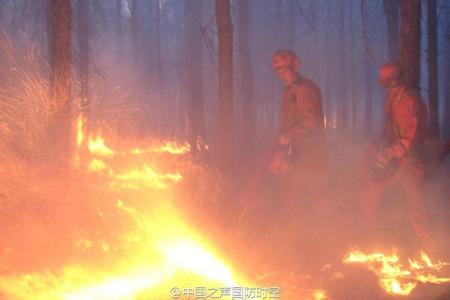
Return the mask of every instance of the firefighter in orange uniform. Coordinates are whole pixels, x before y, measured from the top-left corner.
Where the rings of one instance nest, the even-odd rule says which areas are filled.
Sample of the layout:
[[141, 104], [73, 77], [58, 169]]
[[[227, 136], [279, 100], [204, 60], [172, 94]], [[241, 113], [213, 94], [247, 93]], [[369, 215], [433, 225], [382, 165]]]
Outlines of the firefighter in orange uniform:
[[442, 162], [444, 162], [446, 157], [450, 154], [450, 141], [447, 141], [442, 148], [440, 152], [440, 153], [439, 157]]
[[[315, 235], [316, 231], [304, 230], [320, 220], [322, 215], [327, 211], [327, 206], [322, 195], [327, 161], [326, 152], [326, 142], [324, 128], [324, 117], [321, 92], [319, 87], [313, 82], [299, 73], [300, 61], [295, 53], [290, 50], [279, 50], [273, 55], [272, 64], [273, 70], [285, 86], [282, 98], [282, 126], [276, 141], [276, 150], [268, 169], [273, 173], [281, 173], [281, 177], [284, 178], [283, 200], [278, 199], [281, 214], [280, 227], [275, 228], [279, 241], [278, 248], [274, 248], [274, 253], [278, 253], [282, 260], [291, 255], [287, 249], [292, 249], [296, 251], [301, 248], [305, 238]], [[312, 262], [304, 260], [307, 256], [318, 254], [316, 247], [309, 247], [310, 249], [303, 248], [304, 255], [295, 259], [288, 259], [283, 263], [286, 270], [295, 271]], [[315, 254], [307, 252], [315, 250]]]
[[385, 104], [385, 123], [383, 136], [378, 142], [375, 148], [371, 149], [371, 157], [368, 161], [369, 183], [364, 189], [362, 197], [362, 208], [366, 222], [372, 230], [375, 226], [377, 221], [376, 212], [386, 190], [392, 186], [401, 187], [407, 206], [410, 221], [417, 236], [423, 241], [431, 237], [425, 224], [425, 211], [422, 193], [424, 178], [424, 144], [426, 136], [427, 118], [427, 110], [419, 94], [404, 83], [402, 77], [402, 66], [398, 63], [386, 63], [379, 68], [379, 83], [387, 90], [387, 98]]
[[[272, 64], [273, 69], [285, 86], [282, 102], [282, 129], [277, 138], [276, 145], [263, 155], [250, 182], [246, 195], [249, 200], [249, 205], [253, 200], [254, 196], [261, 187], [263, 179], [268, 173], [279, 174], [293, 183], [289, 186], [297, 187], [301, 186], [311, 190], [312, 184], [305, 185], [306, 181], [315, 182], [323, 173], [326, 157], [324, 127], [324, 118], [320, 88], [309, 79], [299, 74], [300, 61], [295, 53], [290, 50], [279, 50], [273, 55]], [[286, 192], [289, 194], [295, 194], [294, 190]]]
[[[273, 55], [272, 64], [273, 70], [285, 86], [282, 98], [282, 123], [281, 130], [276, 140], [275, 151], [269, 164], [269, 171], [273, 174], [278, 174], [282, 181], [282, 191], [277, 201], [279, 217], [277, 227], [276, 222], [272, 223], [272, 230], [276, 233], [279, 243], [273, 250], [274, 256], [277, 252], [282, 258], [287, 249], [294, 249], [301, 247], [302, 241], [308, 233], [304, 229], [320, 219], [320, 215], [326, 210], [325, 202], [322, 196], [326, 162], [326, 143], [324, 129], [324, 118], [320, 88], [313, 81], [299, 74], [300, 61], [295, 53], [290, 50], [279, 50]], [[285, 267], [294, 269], [305, 263], [300, 259], [295, 262], [290, 260], [286, 263]]]
[[310, 211], [318, 207], [318, 199], [317, 194], [321, 191], [319, 183], [324, 181], [323, 177], [326, 158], [324, 127], [324, 118], [320, 88], [309, 79], [299, 74], [300, 61], [295, 53], [290, 50], [279, 50], [273, 55], [272, 62], [273, 70], [283, 83], [285, 87], [282, 99], [282, 128], [274, 146], [263, 155], [251, 179], [245, 194], [247, 205], [240, 217], [246, 215], [248, 211], [253, 211], [257, 218], [262, 220], [257, 226], [258, 232], [263, 232], [265, 240], [269, 242], [266, 251], [259, 249], [260, 255], [275, 264], [274, 268], [295, 268], [296, 264], [292, 260], [284, 261], [290, 255], [285, 252], [289, 249], [296, 250], [300, 245], [300, 234], [301, 230], [299, 214], [308, 216]]
[[318, 181], [323, 174], [324, 166], [326, 162], [326, 145], [324, 131], [324, 115], [322, 105], [322, 100], [320, 88], [313, 82], [309, 79], [299, 74], [300, 61], [295, 53], [290, 50], [279, 50], [273, 56], [273, 61], [272, 65], [273, 69], [285, 86], [283, 94], [282, 115], [283, 122], [281, 131], [277, 139], [278, 148], [268, 168], [273, 172], [287, 171], [294, 182], [294, 186], [306, 181]]

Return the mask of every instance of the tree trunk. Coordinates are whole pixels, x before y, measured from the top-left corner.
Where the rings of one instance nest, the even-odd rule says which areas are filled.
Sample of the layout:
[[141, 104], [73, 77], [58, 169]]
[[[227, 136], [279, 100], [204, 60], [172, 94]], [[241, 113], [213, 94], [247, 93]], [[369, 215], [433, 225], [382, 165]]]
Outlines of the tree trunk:
[[446, 74], [445, 78], [446, 78], [445, 82], [447, 82], [444, 93], [446, 101], [445, 100], [444, 107], [444, 112], [442, 128], [443, 128], [443, 133], [445, 138], [448, 139], [450, 138], [450, 84], [447, 83], [450, 82], [450, 51], [447, 50], [446, 61]]
[[288, 32], [287, 30], [287, 42], [288, 48], [294, 50], [295, 44], [295, 28], [296, 30], [295, 23], [295, 17], [296, 9], [293, 4], [293, 1], [287, 1], [286, 5], [287, 11], [288, 9], [286, 19]]
[[428, 87], [429, 107], [430, 113], [429, 130], [430, 138], [436, 141], [439, 137], [439, 129], [438, 96], [438, 71], [437, 40], [437, 0], [428, 0], [427, 16], [428, 38]]
[[219, 148], [220, 162], [222, 166], [227, 169], [232, 169], [233, 165], [233, 117], [233, 26], [231, 21], [230, 6], [229, 0], [216, 0], [215, 4], [218, 35], [219, 91]]
[[324, 77], [324, 89], [323, 91], [324, 95], [326, 115], [327, 127], [330, 126], [335, 129], [336, 121], [336, 104], [331, 92], [333, 84], [332, 70], [334, 66], [334, 60], [332, 56], [333, 54], [331, 47], [332, 29], [333, 25], [332, 14], [333, 8], [331, 7], [332, 3], [326, 7], [326, 18], [330, 21], [325, 24], [325, 33], [324, 46], [321, 48], [324, 49], [324, 66], [326, 71]]
[[242, 146], [246, 151], [246, 158], [252, 158], [254, 153], [256, 126], [254, 95], [253, 68], [251, 61], [249, 46], [249, 0], [239, 0], [238, 17], [239, 30], [238, 34], [239, 48], [238, 47], [241, 73], [241, 90], [243, 114], [244, 137]]
[[420, 56], [421, 34], [421, 29], [420, 25], [421, 17], [421, 0], [401, 0], [400, 4], [401, 26], [401, 46], [400, 44], [401, 61], [404, 68], [404, 78], [406, 83], [411, 87], [419, 91], [420, 77]]
[[77, 3], [78, 26], [77, 31], [77, 37], [79, 49], [79, 61], [80, 77], [81, 89], [80, 93], [81, 99], [81, 106], [83, 110], [88, 109], [89, 105], [89, 66], [90, 60], [89, 37], [89, 33], [90, 15], [89, 4], [88, 0], [78, 0]]
[[116, 0], [115, 5], [115, 14], [116, 32], [118, 39], [118, 45], [117, 43], [118, 49], [117, 48], [118, 53], [118, 57], [121, 61], [122, 60], [124, 47], [123, 46], [123, 36], [122, 7], [122, 0]]
[[185, 41], [185, 52], [184, 77], [185, 89], [187, 93], [188, 134], [188, 138], [194, 150], [198, 138], [204, 141], [205, 134], [204, 115], [202, 73], [202, 34], [201, 30], [202, 10], [202, 1], [194, 0], [184, 0], [185, 24], [185, 31], [184, 35]]
[[338, 128], [342, 134], [347, 135], [348, 131], [348, 116], [347, 81], [347, 59], [346, 44], [345, 15], [345, 3], [340, 1], [337, 5], [337, 21], [338, 19], [337, 30], [338, 36], [336, 37], [338, 41], [339, 45], [339, 55], [338, 70], [340, 74], [340, 79], [338, 82], [338, 110]]
[[350, 37], [350, 57], [352, 58], [350, 66], [350, 74], [349, 79], [350, 83], [351, 107], [351, 124], [350, 128], [353, 138], [357, 138], [358, 134], [357, 129], [357, 124], [358, 106], [356, 94], [355, 66], [355, 62], [353, 59], [355, 56], [355, 48], [357, 47], [356, 43], [354, 25], [354, 16], [353, 5], [352, 1], [348, 1], [349, 9], [349, 23], [350, 29], [349, 27]]
[[153, 12], [154, 10], [154, 40], [156, 68], [157, 95], [160, 100], [162, 96], [163, 86], [163, 76], [161, 52], [161, 27], [160, 4], [160, 0], [154, 2], [155, 6]]
[[373, 75], [372, 75], [374, 71], [372, 67], [371, 68], [372, 63], [369, 56], [369, 53], [366, 53], [365, 66], [364, 70], [365, 76], [365, 93], [366, 97], [365, 102], [364, 127], [366, 136], [372, 136], [373, 130], [374, 109], [373, 100]]
[[51, 67], [51, 94], [52, 102], [55, 104], [56, 110], [51, 128], [52, 141], [56, 151], [57, 159], [64, 160], [64, 157], [68, 157], [68, 151], [70, 151], [70, 102], [72, 82], [71, 57], [71, 5], [70, 0], [52, 0], [51, 4], [52, 18], [52, 34]]
[[130, 17], [131, 27], [131, 31], [133, 43], [135, 43], [137, 40], [138, 26], [137, 7], [137, 0], [131, 0], [130, 5], [130, 11], [131, 19]]
[[383, 1], [385, 16], [386, 14], [386, 22], [388, 38], [388, 48], [387, 46], [388, 54], [388, 59], [392, 61], [398, 60], [399, 50], [399, 7], [400, 3], [399, 0], [385, 0]]

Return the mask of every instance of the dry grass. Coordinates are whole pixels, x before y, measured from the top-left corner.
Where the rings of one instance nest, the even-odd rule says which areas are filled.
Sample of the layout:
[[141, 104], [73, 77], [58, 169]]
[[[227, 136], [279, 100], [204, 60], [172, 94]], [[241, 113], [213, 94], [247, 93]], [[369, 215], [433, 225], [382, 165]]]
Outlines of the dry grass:
[[6, 163], [14, 159], [32, 158], [43, 147], [46, 136], [47, 125], [50, 117], [56, 106], [51, 103], [49, 95], [49, 81], [47, 73], [48, 68], [43, 57], [43, 53], [23, 35], [13, 40], [5, 30], [0, 29], [0, 73], [2, 77], [0, 85], [0, 162]]

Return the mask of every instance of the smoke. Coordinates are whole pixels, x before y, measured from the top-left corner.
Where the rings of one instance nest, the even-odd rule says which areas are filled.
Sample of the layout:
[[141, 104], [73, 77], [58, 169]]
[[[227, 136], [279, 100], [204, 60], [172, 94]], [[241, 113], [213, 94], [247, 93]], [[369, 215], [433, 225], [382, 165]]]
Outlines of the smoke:
[[13, 159], [29, 159], [38, 154], [38, 152], [45, 144], [47, 126], [50, 116], [55, 112], [55, 107], [49, 99], [49, 82], [47, 74], [48, 67], [39, 48], [28, 40], [24, 33], [12, 39], [5, 30], [0, 29], [0, 71], [2, 78], [0, 85], [0, 147], [1, 151], [0, 160], [5, 163]]

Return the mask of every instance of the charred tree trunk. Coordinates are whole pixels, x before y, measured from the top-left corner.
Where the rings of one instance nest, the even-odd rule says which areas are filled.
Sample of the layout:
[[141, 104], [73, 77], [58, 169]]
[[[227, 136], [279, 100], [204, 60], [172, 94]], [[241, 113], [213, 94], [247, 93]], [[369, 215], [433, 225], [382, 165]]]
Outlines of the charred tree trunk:
[[287, 10], [287, 15], [286, 19], [288, 32], [287, 30], [287, 42], [288, 48], [294, 50], [295, 42], [295, 19], [294, 15], [295, 13], [295, 9], [293, 6], [293, 1], [288, 1], [286, 5]]
[[239, 3], [238, 18], [239, 30], [238, 34], [239, 48], [238, 47], [240, 61], [241, 75], [241, 90], [243, 114], [244, 138], [243, 149], [246, 149], [246, 158], [252, 158], [254, 153], [256, 126], [254, 96], [253, 69], [251, 61], [249, 46], [249, 0], [241, 0]]
[[[355, 87], [356, 86], [355, 81], [355, 63], [351, 61], [350, 68], [350, 74], [349, 79], [350, 83], [351, 107], [351, 125], [350, 132], [353, 134], [350, 136], [356, 137], [358, 136], [357, 127], [357, 116], [358, 106]], [[349, 27], [350, 37], [350, 56], [352, 59], [355, 57], [355, 53], [356, 43], [354, 28], [354, 18], [353, 3], [350, 1], [348, 1], [349, 9], [349, 23], [350, 29]]]
[[184, 79], [187, 96], [188, 130], [188, 136], [193, 150], [197, 149], [195, 146], [198, 139], [204, 140], [205, 134], [203, 96], [202, 73], [202, 34], [201, 30], [202, 8], [202, 2], [197, 0], [184, 0], [185, 22], [185, 56]]
[[123, 57], [123, 32], [122, 11], [122, 0], [116, 0], [115, 5], [115, 14], [116, 32], [118, 39], [118, 56], [121, 61]]
[[77, 0], [77, 11], [78, 19], [77, 26], [77, 37], [79, 49], [79, 63], [80, 77], [81, 89], [80, 93], [81, 99], [81, 106], [86, 114], [89, 106], [89, 70], [90, 58], [89, 33], [90, 15], [89, 4], [88, 0]]
[[401, 61], [404, 67], [404, 78], [407, 84], [414, 89], [419, 90], [420, 78], [420, 56], [421, 34], [421, 29], [420, 25], [421, 17], [421, 0], [401, 0], [400, 4], [401, 26], [401, 46], [400, 44]]
[[163, 87], [163, 74], [161, 54], [161, 28], [160, 5], [160, 0], [154, 2], [155, 5], [153, 10], [154, 14], [154, 42], [155, 52], [156, 72], [157, 94], [157, 96], [161, 102]]
[[385, 16], [386, 14], [386, 22], [388, 38], [388, 59], [393, 61], [398, 59], [399, 53], [399, 4], [400, 4], [399, 0], [385, 0], [383, 1]]
[[130, 4], [130, 8], [131, 20], [130, 18], [131, 26], [131, 31], [133, 43], [136, 43], [137, 39], [138, 30], [138, 26], [137, 7], [137, 0], [131, 0]]
[[337, 14], [338, 12], [337, 19], [338, 23], [337, 26], [337, 30], [338, 36], [336, 37], [339, 42], [339, 54], [338, 71], [340, 75], [340, 79], [338, 83], [339, 98], [338, 101], [338, 128], [342, 134], [347, 135], [348, 131], [348, 112], [347, 89], [347, 55], [345, 45], [346, 47], [345, 13], [345, 7], [344, 3], [337, 3]]
[[449, 139], [450, 137], [450, 84], [447, 83], [450, 82], [450, 51], [448, 50], [447, 49], [446, 62], [446, 76], [445, 74], [447, 84], [446, 84], [444, 93], [445, 97], [444, 112], [443, 123], [442, 125], [444, 133], [445, 138]]
[[373, 132], [373, 113], [374, 115], [373, 106], [374, 108], [373, 101], [373, 83], [372, 85], [373, 78], [372, 73], [375, 71], [371, 67], [372, 63], [368, 53], [366, 53], [365, 68], [365, 91], [366, 95], [365, 110], [364, 129], [365, 127], [366, 136], [371, 136]]
[[[324, 79], [324, 96], [326, 113], [327, 127], [330, 125], [334, 128], [335, 116], [334, 112], [335, 110], [334, 98], [333, 100], [330, 92], [332, 84], [332, 71], [327, 71], [329, 72], [325, 72]], [[325, 24], [325, 37], [324, 41], [325, 45], [321, 48], [324, 48], [325, 70], [331, 70], [333, 66], [331, 55], [332, 55], [331, 51], [331, 47], [329, 42], [332, 36], [332, 32], [331, 25], [332, 21], [331, 18], [331, 14], [332, 8], [331, 8], [331, 2], [329, 6], [328, 4], [326, 10], [326, 18], [331, 21]]]
[[231, 21], [230, 4], [230, 0], [216, 0], [215, 5], [218, 34], [219, 90], [219, 148], [220, 162], [222, 166], [227, 169], [231, 169], [233, 161], [233, 88], [233, 26]]
[[129, 2], [130, 10], [130, 21], [131, 33], [132, 47], [134, 58], [134, 62], [137, 68], [138, 67], [141, 61], [141, 60], [138, 42], [138, 1], [136, 0], [132, 0]]
[[53, 22], [52, 5], [52, 1], [48, 1], [46, 4], [46, 29], [48, 52], [48, 61], [51, 61], [53, 48]]
[[70, 102], [72, 83], [71, 54], [71, 5], [70, 0], [52, 0], [51, 4], [52, 18], [52, 38], [51, 61], [51, 94], [52, 102], [55, 104], [56, 110], [51, 128], [52, 143], [56, 150], [58, 159], [64, 160], [70, 149]]
[[429, 130], [430, 138], [436, 141], [439, 137], [439, 126], [438, 93], [438, 72], [437, 39], [437, 0], [428, 0], [427, 14], [428, 42], [428, 87], [429, 107], [430, 113]]
[[[313, 59], [317, 57], [316, 54], [321, 52], [320, 51], [320, 45], [319, 38], [320, 40], [319, 21], [319, 14], [320, 10], [317, 6], [317, 2], [313, 2], [312, 1], [310, 11], [311, 9], [311, 30], [313, 31], [312, 35], [313, 35], [312, 47], [311, 48], [313, 52], [312, 51], [312, 56], [311, 56]], [[315, 80], [319, 81], [321, 65], [321, 60], [319, 59], [315, 59], [315, 66], [313, 69], [315, 73]]]

